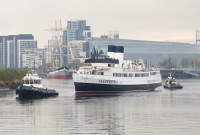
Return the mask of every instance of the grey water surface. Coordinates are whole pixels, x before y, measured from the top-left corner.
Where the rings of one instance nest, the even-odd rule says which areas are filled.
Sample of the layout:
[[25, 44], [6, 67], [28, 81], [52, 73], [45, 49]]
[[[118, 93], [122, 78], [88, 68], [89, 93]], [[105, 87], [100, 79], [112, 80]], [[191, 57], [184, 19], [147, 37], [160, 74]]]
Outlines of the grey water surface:
[[167, 90], [162, 87], [157, 88], [154, 92], [141, 92], [107, 96], [90, 96], [76, 97], [75, 95], [73, 81], [71, 80], [53, 80], [44, 79], [43, 82], [45, 87], [56, 89], [60, 96], [51, 98], [34, 100], [27, 100], [23, 101], [16, 99], [15, 91], [10, 90], [0, 91], [0, 134], [3, 135], [76, 135], [87, 135], [91, 134], [108, 135], [167, 135], [200, 135], [200, 80], [191, 79], [187, 80], [178, 80], [185, 87], [181, 90], [175, 90], [173, 91]]

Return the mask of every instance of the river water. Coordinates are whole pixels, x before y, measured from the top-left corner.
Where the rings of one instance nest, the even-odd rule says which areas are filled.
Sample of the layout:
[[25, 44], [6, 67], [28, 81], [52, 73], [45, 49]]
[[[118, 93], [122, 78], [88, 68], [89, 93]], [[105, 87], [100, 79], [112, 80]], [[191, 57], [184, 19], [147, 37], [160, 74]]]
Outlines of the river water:
[[200, 80], [179, 80], [184, 88], [181, 90], [176, 90], [172, 91], [164, 89], [161, 87], [157, 88], [154, 92], [150, 92], [130, 93], [119, 95], [95, 97], [96, 96], [88, 97], [76, 97], [74, 91], [73, 80], [52, 80], [44, 79], [43, 82], [45, 87], [56, 89], [60, 96], [45, 99], [21, 101], [16, 98], [15, 91], [0, 91], [0, 134], [3, 135], [76, 135], [87, 135], [91, 134], [108, 135], [170, 135], [200, 135]]

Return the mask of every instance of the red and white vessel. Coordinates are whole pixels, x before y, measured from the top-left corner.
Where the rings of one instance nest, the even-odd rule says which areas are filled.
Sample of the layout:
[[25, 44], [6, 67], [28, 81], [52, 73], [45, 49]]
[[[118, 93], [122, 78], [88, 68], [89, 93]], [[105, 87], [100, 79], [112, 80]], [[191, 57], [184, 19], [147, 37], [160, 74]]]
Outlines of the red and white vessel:
[[72, 78], [72, 71], [71, 71], [66, 67], [62, 67], [58, 68], [54, 70], [52, 70], [48, 72], [48, 77], [47, 75], [48, 78], [57, 79], [68, 79]]

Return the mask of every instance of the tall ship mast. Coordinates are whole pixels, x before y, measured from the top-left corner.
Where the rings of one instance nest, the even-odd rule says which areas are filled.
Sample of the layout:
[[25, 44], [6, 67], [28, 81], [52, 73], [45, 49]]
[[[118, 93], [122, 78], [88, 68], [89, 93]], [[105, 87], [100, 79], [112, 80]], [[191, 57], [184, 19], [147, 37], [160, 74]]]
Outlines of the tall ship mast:
[[52, 33], [52, 38], [48, 43], [48, 47], [49, 55], [51, 59], [51, 63], [52, 65], [51, 69], [48, 73], [48, 78], [61, 79], [68, 79], [72, 77], [72, 71], [71, 71], [65, 66], [63, 61], [63, 57], [67, 55], [67, 54], [62, 53], [65, 52], [62, 50], [67, 48], [67, 45], [63, 45], [63, 33], [64, 29], [62, 28], [62, 24], [60, 19], [59, 25], [56, 20], [55, 22], [55, 26], [54, 27], [49, 29]]

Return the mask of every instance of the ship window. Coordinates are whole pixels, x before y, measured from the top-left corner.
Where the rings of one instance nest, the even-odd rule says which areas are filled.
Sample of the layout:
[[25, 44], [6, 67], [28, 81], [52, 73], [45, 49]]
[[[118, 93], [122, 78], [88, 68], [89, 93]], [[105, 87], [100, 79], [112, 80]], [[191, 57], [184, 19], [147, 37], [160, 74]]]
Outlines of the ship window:
[[127, 73], [124, 73], [124, 77], [127, 77]]
[[25, 84], [29, 84], [29, 80], [25, 80]]
[[137, 74], [136, 72], [135, 77], [142, 77], [142, 74], [138, 73]]
[[144, 77], [148, 77], [150, 75], [147, 73], [142, 73], [143, 78]]
[[156, 72], [150, 72], [150, 75], [156, 75]]
[[129, 77], [133, 77], [133, 74], [131, 73], [130, 72]]
[[35, 80], [35, 84], [41, 84], [41, 81], [39, 80]]
[[30, 84], [33, 84], [33, 79], [30, 79]]
[[100, 75], [104, 75], [104, 72], [99, 72], [96, 74]]

